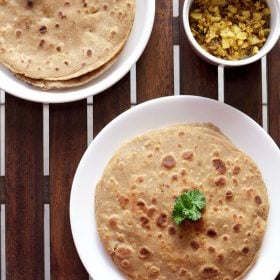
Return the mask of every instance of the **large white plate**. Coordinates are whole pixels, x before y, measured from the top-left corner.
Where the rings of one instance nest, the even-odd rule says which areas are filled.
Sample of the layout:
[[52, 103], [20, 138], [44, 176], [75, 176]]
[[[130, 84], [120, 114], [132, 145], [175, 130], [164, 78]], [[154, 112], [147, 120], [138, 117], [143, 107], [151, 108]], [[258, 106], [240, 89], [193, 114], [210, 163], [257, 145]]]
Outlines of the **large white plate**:
[[146, 46], [152, 30], [155, 13], [155, 0], [136, 0], [136, 14], [134, 24], [127, 42], [118, 59], [111, 67], [95, 80], [82, 86], [74, 88], [62, 90], [54, 90], [44, 91], [34, 87], [30, 86], [14, 77], [14, 76], [7, 68], [0, 64], [0, 88], [4, 89], [7, 92], [20, 98], [32, 101], [46, 103], [57, 103], [68, 102], [82, 99], [99, 93], [107, 89], [118, 81], [127, 73], [140, 57]]
[[79, 164], [73, 183], [70, 202], [70, 215], [71, 225], [74, 241], [80, 257], [86, 268], [94, 280], [112, 279], [117, 280], [126, 279], [117, 270], [110, 259], [104, 251], [98, 236], [96, 228], [94, 210], [94, 194], [96, 184], [100, 178], [107, 163], [123, 141], [127, 140], [141, 133], [169, 125], [187, 122], [211, 122], [219, 127], [231, 139], [234, 144], [253, 158], [261, 170], [264, 179], [267, 185], [270, 204], [270, 211], [268, 221], [268, 226], [261, 252], [256, 264], [245, 278], [247, 280], [273, 280], [276, 276], [280, 269], [280, 220], [279, 216], [280, 210], [280, 190], [279, 186], [280, 178], [280, 152], [277, 146], [266, 132], [253, 120], [239, 111], [225, 104], [206, 98], [190, 96], [175, 96], [156, 99], [142, 104], [127, 111], [115, 119], [103, 129], [90, 145]]

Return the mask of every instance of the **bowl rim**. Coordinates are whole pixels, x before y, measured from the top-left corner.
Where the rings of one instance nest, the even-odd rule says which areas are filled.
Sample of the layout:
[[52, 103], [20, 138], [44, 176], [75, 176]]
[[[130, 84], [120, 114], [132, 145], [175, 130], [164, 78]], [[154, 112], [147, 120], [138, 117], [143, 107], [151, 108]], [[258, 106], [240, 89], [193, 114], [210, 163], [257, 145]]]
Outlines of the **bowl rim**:
[[[220, 66], [226, 66], [233, 67], [247, 65], [255, 62], [262, 58], [263, 56], [267, 55], [276, 44], [280, 36], [280, 28], [274, 28], [270, 33], [271, 35], [269, 39], [256, 55], [240, 60], [231, 61], [216, 57], [205, 50], [199, 44], [194, 37], [191, 31], [189, 23], [189, 13], [191, 5], [194, 0], [185, 0], [184, 2], [182, 15], [183, 17], [183, 23], [186, 35], [192, 47], [197, 54], [203, 59], [212, 64]], [[276, 16], [275, 17], [276, 22], [275, 26], [280, 26], [280, 1], [276, 0], [270, 0], [274, 2], [276, 7], [275, 12]], [[268, 4], [269, 5], [268, 1], [266, 1]]]

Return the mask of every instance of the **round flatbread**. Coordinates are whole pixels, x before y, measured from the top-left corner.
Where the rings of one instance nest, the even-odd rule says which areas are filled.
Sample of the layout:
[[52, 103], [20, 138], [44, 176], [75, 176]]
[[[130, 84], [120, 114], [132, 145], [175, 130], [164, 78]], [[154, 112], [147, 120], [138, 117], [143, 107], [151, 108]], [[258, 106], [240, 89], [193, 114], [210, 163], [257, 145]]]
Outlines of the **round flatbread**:
[[113, 58], [123, 47], [126, 42], [134, 21], [135, 9], [135, 0], [111, 0], [101, 1], [97, 0], [47, 1], [35, 1], [29, 0], [11, 1], [1, 0], [0, 5], [0, 61], [12, 71], [34, 79], [55, 80], [68, 80], [93, 71], [101, 67]]
[[[114, 262], [128, 279], [142, 280], [147, 279], [170, 280], [184, 279], [203, 280], [234, 280], [241, 279], [256, 261], [265, 232], [269, 206], [266, 188], [260, 172], [251, 158], [237, 148], [213, 126], [196, 124], [191, 126], [179, 125], [143, 134], [122, 145], [107, 166], [102, 177], [97, 186], [95, 195], [97, 227], [102, 243]], [[171, 218], [175, 198], [190, 189], [199, 189], [206, 197], [206, 206], [201, 219], [196, 222], [184, 221], [182, 225], [175, 225]]]

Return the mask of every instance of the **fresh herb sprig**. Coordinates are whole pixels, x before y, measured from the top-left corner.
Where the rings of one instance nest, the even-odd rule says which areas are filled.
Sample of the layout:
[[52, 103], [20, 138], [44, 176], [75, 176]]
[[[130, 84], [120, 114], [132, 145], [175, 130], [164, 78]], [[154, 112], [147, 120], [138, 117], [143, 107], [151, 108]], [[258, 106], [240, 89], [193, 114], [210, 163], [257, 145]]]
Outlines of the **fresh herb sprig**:
[[172, 216], [173, 221], [178, 225], [179, 225], [186, 219], [188, 219], [192, 221], [196, 221], [200, 219], [201, 217], [201, 210], [205, 207], [206, 203], [206, 200], [204, 196], [198, 189], [194, 189], [194, 190], [184, 192], [181, 196], [177, 197], [175, 202], [174, 205]]

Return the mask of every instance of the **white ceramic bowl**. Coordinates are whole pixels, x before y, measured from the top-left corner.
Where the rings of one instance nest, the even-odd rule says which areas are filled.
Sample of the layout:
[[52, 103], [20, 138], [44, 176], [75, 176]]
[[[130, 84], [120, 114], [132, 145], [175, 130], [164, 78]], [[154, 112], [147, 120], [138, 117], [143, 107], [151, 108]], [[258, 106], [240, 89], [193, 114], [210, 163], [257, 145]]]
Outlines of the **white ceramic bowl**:
[[269, 7], [271, 11], [271, 18], [270, 27], [271, 31], [264, 46], [260, 50], [257, 54], [247, 58], [241, 60], [235, 61], [230, 61], [219, 58], [212, 55], [202, 48], [196, 40], [192, 34], [189, 23], [189, 14], [190, 10], [193, 0], [185, 0], [183, 8], [183, 21], [186, 34], [189, 41], [191, 45], [194, 50], [201, 58], [210, 63], [215, 65], [224, 66], [230, 66], [230, 67], [246, 65], [254, 62], [260, 59], [268, 53], [274, 46], [277, 42], [279, 38], [280, 34], [280, 0], [266, 0]]

